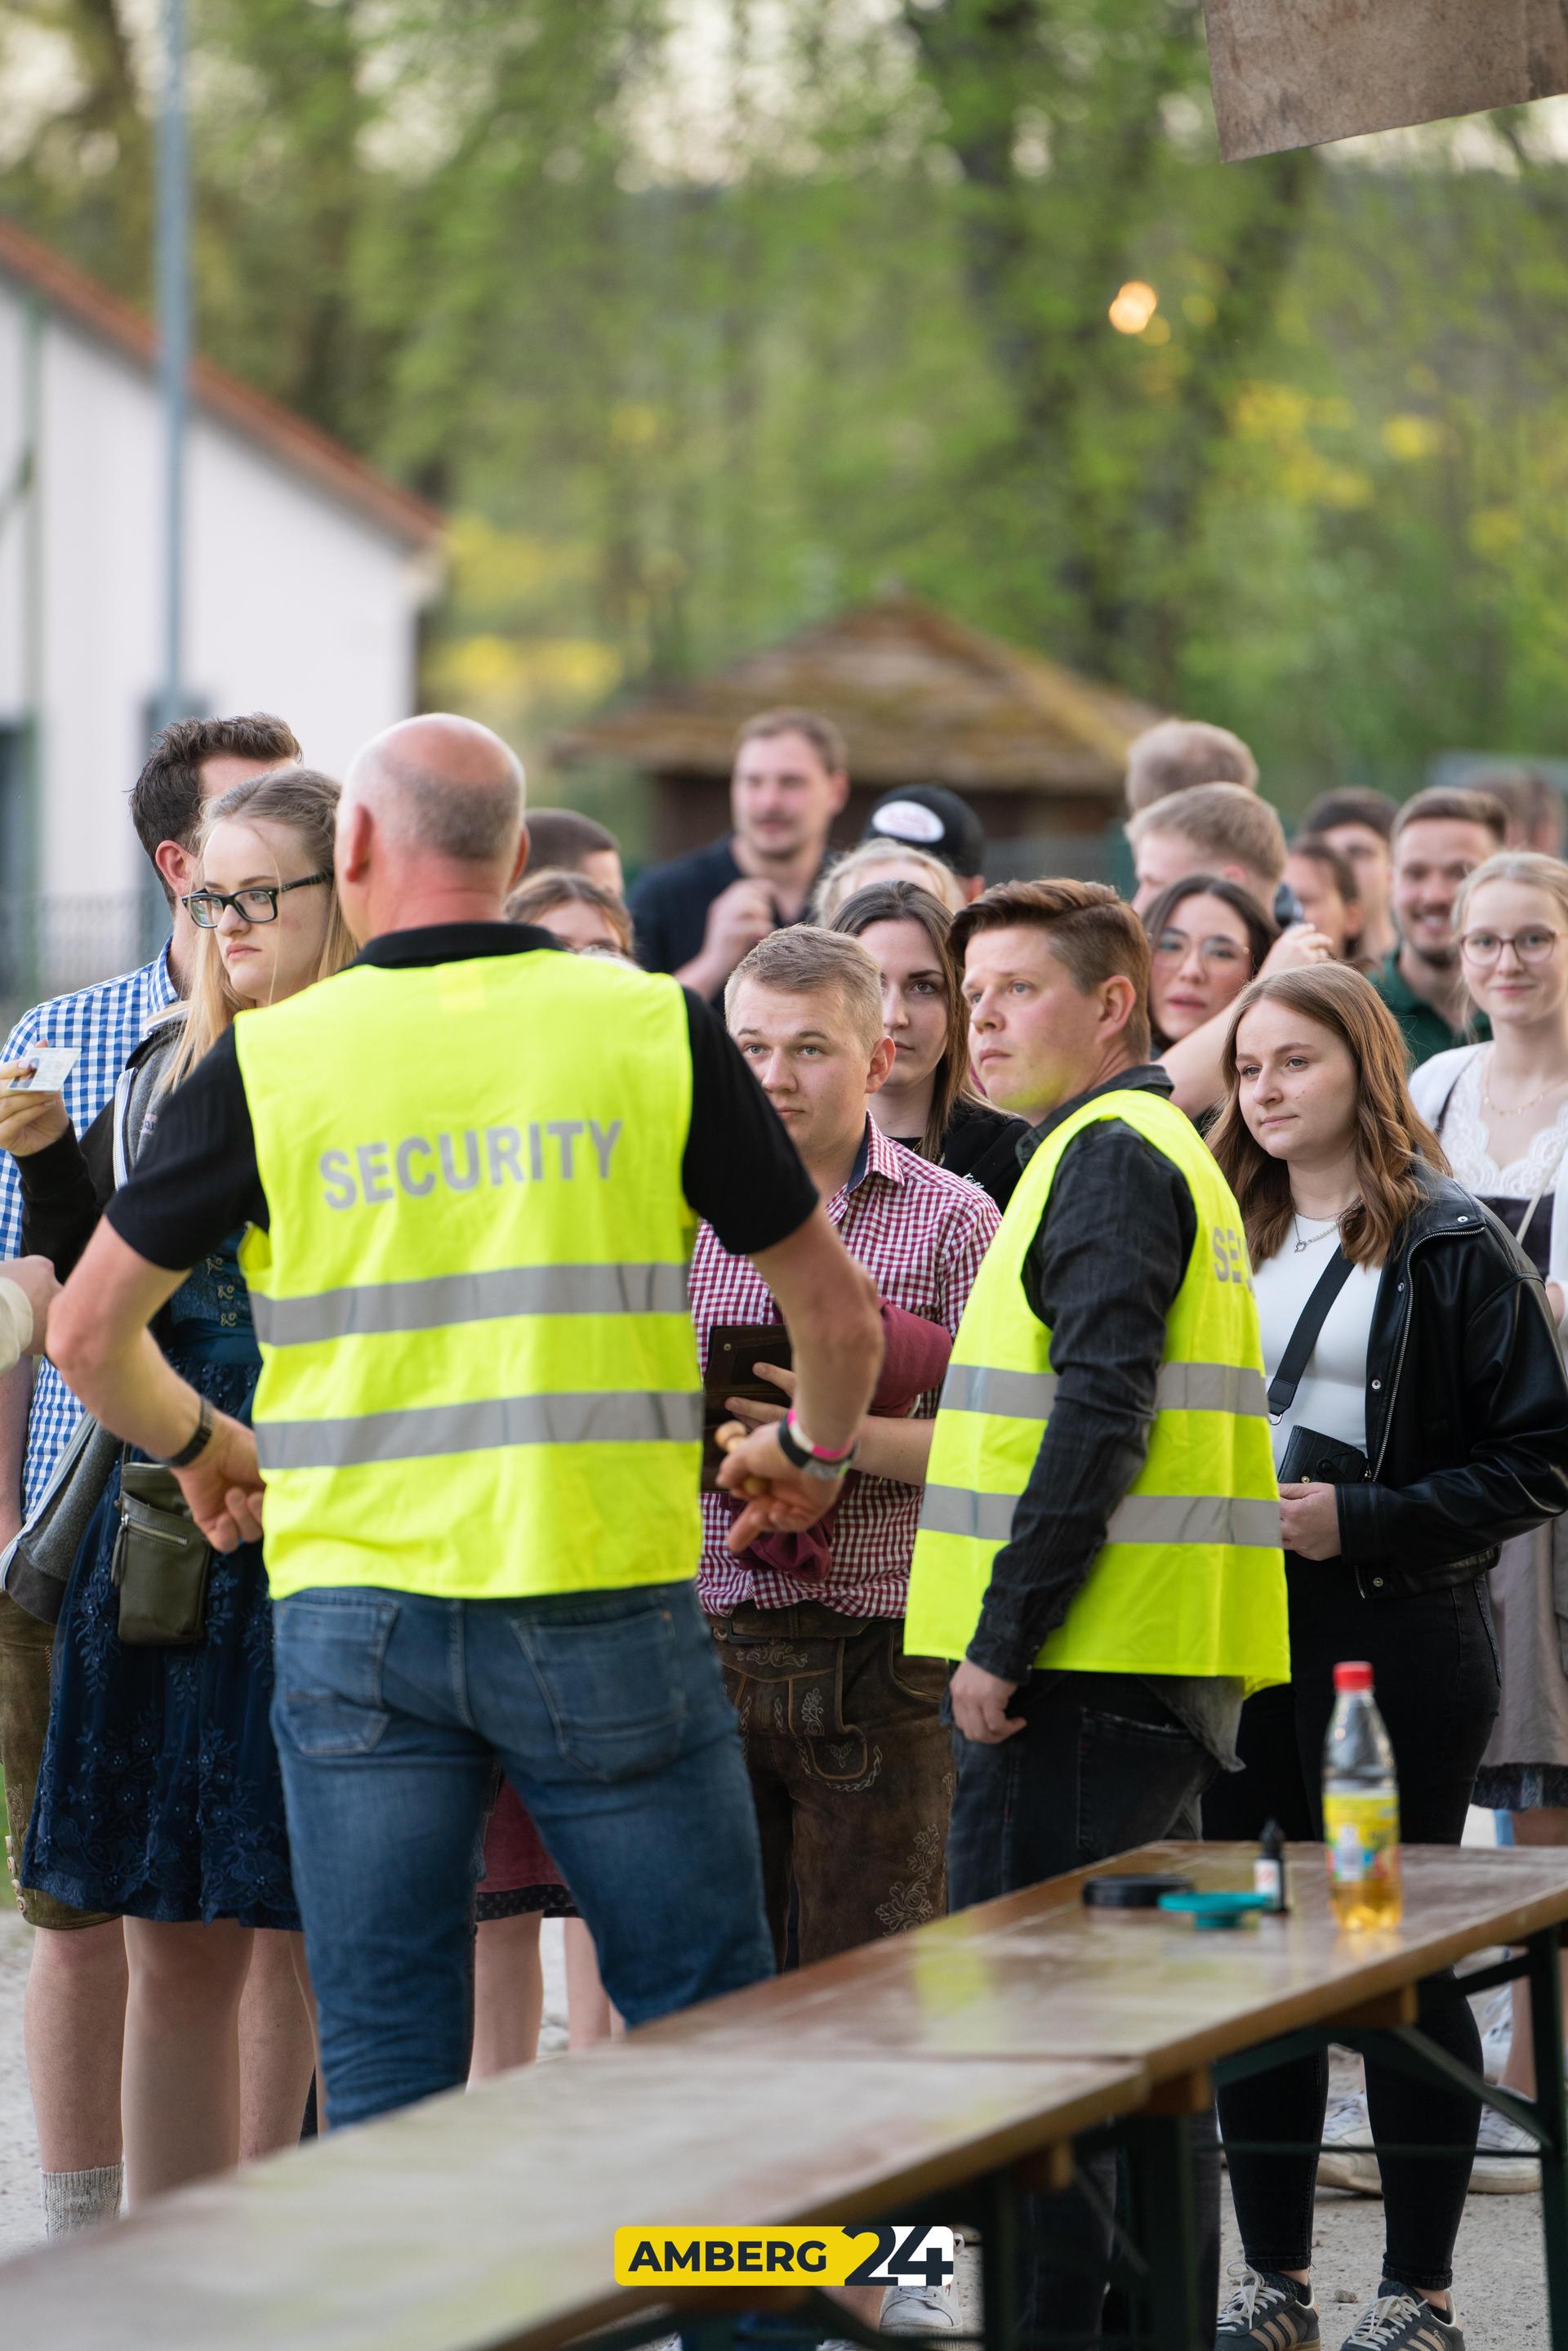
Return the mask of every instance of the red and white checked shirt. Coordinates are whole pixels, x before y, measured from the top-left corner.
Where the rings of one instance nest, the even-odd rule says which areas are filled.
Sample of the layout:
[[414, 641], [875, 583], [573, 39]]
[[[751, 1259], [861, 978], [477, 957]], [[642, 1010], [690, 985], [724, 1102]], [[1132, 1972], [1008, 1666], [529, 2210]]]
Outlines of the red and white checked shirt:
[[[846, 1249], [870, 1274], [881, 1298], [956, 1332], [966, 1301], [1001, 1217], [990, 1196], [972, 1182], [937, 1166], [888, 1138], [868, 1120], [865, 1170], [824, 1205]], [[921, 1489], [892, 1479], [849, 1473], [831, 1533], [832, 1559], [826, 1577], [808, 1582], [740, 1559], [725, 1548], [732, 1515], [718, 1495], [702, 1495], [704, 1535], [698, 1590], [705, 1611], [718, 1614], [744, 1600], [767, 1608], [814, 1600], [848, 1615], [902, 1617], [921, 1499]], [[706, 1222], [699, 1228], [691, 1270], [691, 1305], [705, 1373], [709, 1331], [716, 1325], [779, 1321], [777, 1306], [748, 1259], [728, 1255]], [[933, 1416], [940, 1391], [933, 1389], [920, 1398], [911, 1416]]]

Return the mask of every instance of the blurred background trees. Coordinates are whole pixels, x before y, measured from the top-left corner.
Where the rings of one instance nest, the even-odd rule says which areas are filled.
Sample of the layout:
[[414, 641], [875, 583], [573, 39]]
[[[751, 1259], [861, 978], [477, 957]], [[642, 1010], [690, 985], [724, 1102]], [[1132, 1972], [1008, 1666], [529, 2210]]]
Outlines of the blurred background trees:
[[[1200, 16], [1191, 0], [191, 0], [201, 347], [445, 504], [454, 517], [451, 584], [427, 644], [427, 691], [499, 723], [535, 753], [550, 726], [630, 681], [677, 677], [895, 581], [980, 624], [1247, 734], [1287, 802], [1336, 778], [1409, 787], [1441, 746], [1555, 752], [1568, 627], [1560, 584], [1568, 520], [1568, 165], [1563, 105], [1228, 168], [1216, 161]], [[134, 298], [147, 296], [152, 12], [145, 0], [0, 0], [0, 207]]]

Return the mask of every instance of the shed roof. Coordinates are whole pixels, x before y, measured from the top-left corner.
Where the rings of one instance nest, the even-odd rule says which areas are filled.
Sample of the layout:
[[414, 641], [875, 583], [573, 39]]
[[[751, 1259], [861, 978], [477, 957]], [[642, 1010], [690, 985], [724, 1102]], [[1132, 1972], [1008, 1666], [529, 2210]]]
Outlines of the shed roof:
[[649, 694], [560, 736], [553, 747], [562, 760], [618, 759], [662, 774], [727, 778], [738, 726], [761, 709], [782, 705], [806, 705], [832, 718], [846, 731], [854, 781], [876, 789], [922, 780], [973, 790], [1120, 793], [1127, 743], [1165, 714], [1114, 688], [1085, 679], [1051, 660], [977, 631], [920, 600], [896, 594], [850, 610], [686, 685]]
[[[202, 409], [368, 517], [394, 538], [415, 548], [430, 545], [442, 535], [446, 524], [439, 510], [398, 484], [312, 423], [204, 359], [192, 360], [190, 380], [192, 396]], [[158, 339], [155, 328], [140, 311], [5, 217], [0, 217], [0, 275], [26, 287], [56, 309], [149, 371], [157, 364]]]

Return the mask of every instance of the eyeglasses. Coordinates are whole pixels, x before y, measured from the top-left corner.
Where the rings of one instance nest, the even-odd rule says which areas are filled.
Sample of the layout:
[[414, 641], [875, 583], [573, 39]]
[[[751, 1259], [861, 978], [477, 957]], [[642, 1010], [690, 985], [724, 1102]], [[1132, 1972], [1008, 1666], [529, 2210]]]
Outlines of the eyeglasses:
[[216, 929], [225, 908], [232, 907], [245, 925], [267, 925], [277, 920], [279, 898], [292, 891], [332, 883], [333, 873], [322, 872], [283, 885], [253, 885], [232, 893], [203, 888], [184, 895], [182, 901], [197, 927]]
[[1542, 926], [1533, 926], [1511, 935], [1481, 928], [1462, 933], [1458, 945], [1464, 958], [1481, 969], [1496, 965], [1504, 947], [1511, 947], [1521, 966], [1541, 966], [1551, 958], [1557, 940], [1568, 934]]
[[[1231, 939], [1217, 935], [1196, 943], [1201, 961], [1206, 965], [1224, 967], [1250, 960], [1244, 951]], [[1151, 943], [1154, 955], [1168, 957], [1182, 957], [1188, 954], [1194, 944], [1185, 933], [1168, 929]]]

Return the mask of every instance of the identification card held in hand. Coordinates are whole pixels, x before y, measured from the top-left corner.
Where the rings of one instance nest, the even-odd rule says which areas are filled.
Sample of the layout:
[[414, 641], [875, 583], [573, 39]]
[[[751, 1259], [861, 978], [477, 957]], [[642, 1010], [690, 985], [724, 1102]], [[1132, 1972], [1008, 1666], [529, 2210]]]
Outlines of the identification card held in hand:
[[19, 1091], [47, 1092], [60, 1092], [79, 1058], [79, 1048], [40, 1046], [28, 1053], [26, 1059], [32, 1066], [32, 1073], [9, 1080], [5, 1089], [7, 1092]]

